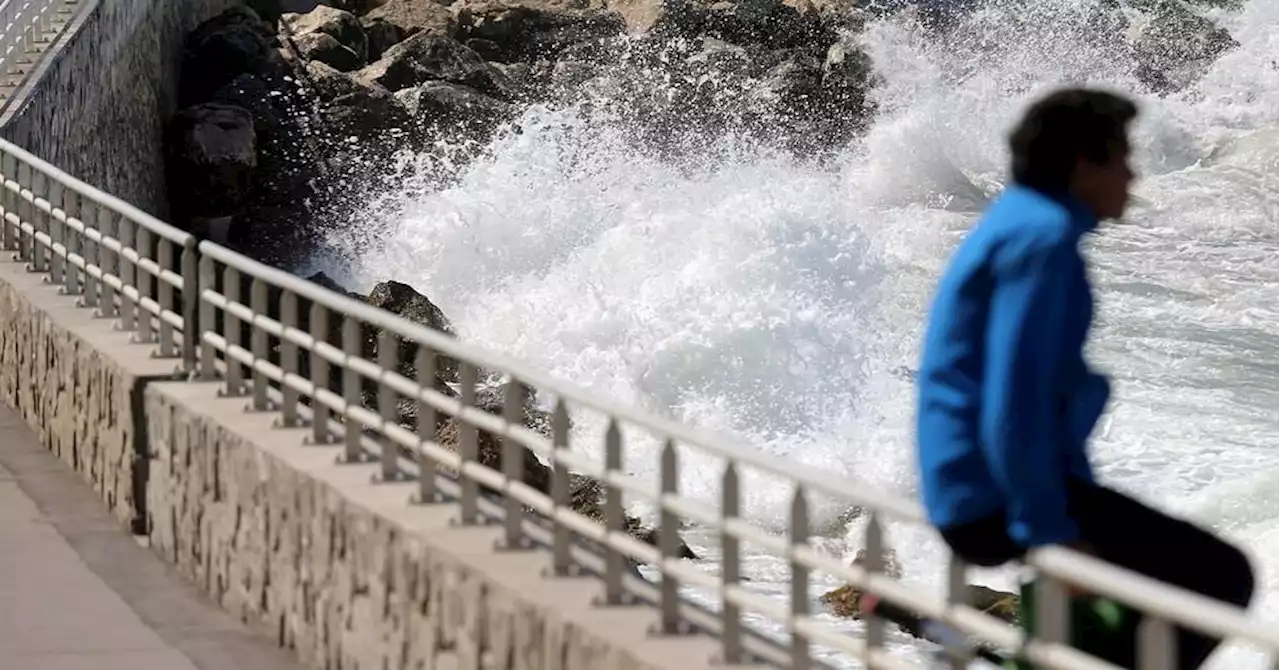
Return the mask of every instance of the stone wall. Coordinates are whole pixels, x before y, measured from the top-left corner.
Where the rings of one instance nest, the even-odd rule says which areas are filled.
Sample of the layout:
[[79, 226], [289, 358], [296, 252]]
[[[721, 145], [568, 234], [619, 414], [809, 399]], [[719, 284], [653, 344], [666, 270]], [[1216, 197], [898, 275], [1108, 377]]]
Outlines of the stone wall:
[[302, 662], [316, 668], [450, 668], [627, 670], [656, 667], [654, 657], [608, 641], [615, 634], [631, 637], [653, 619], [646, 608], [618, 608], [631, 616], [614, 619], [615, 630], [603, 631], [598, 622], [618, 616], [592, 607], [595, 579], [546, 579], [540, 572], [549, 565], [546, 552], [496, 552], [497, 529], [452, 527], [455, 505], [413, 506], [409, 502], [412, 484], [371, 484], [375, 465], [336, 465], [337, 447], [304, 446], [304, 430], [275, 430], [268, 415], [245, 415], [245, 399], [213, 399], [212, 385], [173, 382], [148, 385], [145, 401], [153, 463], [148, 497], [152, 547], [238, 618], [275, 633], [279, 644], [295, 649]]
[[174, 381], [175, 359], [152, 359], [153, 346], [134, 344], [107, 319], [101, 319], [5, 254], [0, 259], [0, 399], [17, 409], [50, 449], [83, 475], [122, 522], [149, 536], [151, 548], [231, 614], [294, 653], [309, 667], [351, 670], [638, 670], [642, 668], [711, 669], [717, 641], [705, 635], [662, 637], [649, 633], [658, 618], [650, 605], [603, 607], [594, 603], [603, 590], [596, 577], [548, 577], [549, 554], [543, 551], [506, 551], [499, 548], [500, 526], [455, 526], [456, 504], [410, 505], [413, 483], [373, 483], [377, 464], [341, 465], [335, 461], [341, 447], [304, 445], [305, 429], [274, 429], [275, 413], [246, 412], [247, 398], [219, 398], [218, 383]]
[[151, 346], [129, 344], [129, 333], [114, 330], [110, 320], [94, 318], [91, 310], [74, 307], [74, 297], [60, 295], [58, 287], [45, 283], [41, 274], [28, 273], [6, 253], [0, 264], [0, 400], [17, 411], [50, 450], [76, 471], [91, 485], [108, 507], [123, 523], [135, 523], [142, 516], [141, 491], [145, 485], [146, 469], [136, 456], [142, 443], [137, 420], [141, 413], [140, 381], [166, 376], [174, 370], [174, 361], [150, 358]]
[[200, 22], [241, 1], [237, 0], [82, 0], [90, 5], [45, 58], [37, 83], [0, 118], [0, 135], [69, 173], [162, 219], [167, 216], [162, 129], [176, 110], [177, 81], [183, 37]]

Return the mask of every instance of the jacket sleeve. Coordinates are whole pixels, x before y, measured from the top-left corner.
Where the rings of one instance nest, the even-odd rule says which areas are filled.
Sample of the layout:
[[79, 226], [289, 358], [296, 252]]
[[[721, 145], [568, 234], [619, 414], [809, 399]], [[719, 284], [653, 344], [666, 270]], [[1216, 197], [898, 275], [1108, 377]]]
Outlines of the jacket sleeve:
[[1070, 248], [1064, 244], [1039, 241], [1017, 251], [999, 265], [988, 319], [981, 410], [982, 447], [992, 474], [1007, 503], [1009, 537], [1024, 547], [1063, 543], [1078, 539], [1078, 529], [1067, 513], [1066, 459], [1054, 443], [1061, 438], [1061, 415], [1056, 406], [1065, 308], [1068, 294]]

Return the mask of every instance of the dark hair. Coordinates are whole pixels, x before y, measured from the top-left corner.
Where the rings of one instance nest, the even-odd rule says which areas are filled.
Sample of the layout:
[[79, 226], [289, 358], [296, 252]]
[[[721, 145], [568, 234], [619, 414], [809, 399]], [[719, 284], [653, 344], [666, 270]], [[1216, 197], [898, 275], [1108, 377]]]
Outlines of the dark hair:
[[1098, 90], [1072, 88], [1057, 91], [1033, 103], [1009, 137], [1009, 143], [1012, 154], [1012, 179], [1026, 186], [1055, 190], [1065, 189], [1068, 185], [1080, 156], [1094, 163], [1104, 163], [1120, 152], [1128, 149], [1127, 126], [1137, 115], [1137, 106], [1124, 97]]

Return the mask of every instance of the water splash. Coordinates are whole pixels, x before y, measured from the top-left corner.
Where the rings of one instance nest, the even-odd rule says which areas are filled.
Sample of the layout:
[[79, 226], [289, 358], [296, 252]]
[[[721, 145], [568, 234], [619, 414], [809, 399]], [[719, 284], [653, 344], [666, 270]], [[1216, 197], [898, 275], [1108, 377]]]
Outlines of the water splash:
[[[744, 438], [777, 457], [808, 464], [878, 489], [912, 495], [912, 379], [924, 306], [947, 254], [1004, 176], [1004, 135], [1026, 101], [1061, 83], [1092, 84], [1129, 92], [1146, 90], [1116, 46], [1093, 34], [1085, 0], [1047, 0], [1031, 3], [990, 2], [955, 28], [953, 41], [940, 45], [906, 16], [872, 23], [862, 37], [884, 82], [875, 92], [879, 113], [867, 135], [828, 161], [803, 160], [728, 138], [704, 154], [678, 161], [637, 152], [625, 133], [579, 109], [531, 109], [476, 162], [449, 166], [450, 181], [439, 179], [442, 152], [406, 162], [404, 184], [372, 204], [360, 233], [337, 241], [356, 262], [348, 275], [363, 287], [390, 276], [421, 288], [452, 317], [462, 337], [520, 358], [607, 396]], [[1277, 10], [1274, 1], [1251, 0], [1238, 12], [1214, 13], [1242, 45], [1219, 60], [1196, 86], [1163, 98], [1140, 94], [1138, 206], [1125, 224], [1110, 227], [1091, 245], [1100, 291], [1100, 322], [1091, 356], [1116, 378], [1116, 397], [1096, 436], [1095, 459], [1105, 480], [1163, 506], [1178, 507], [1247, 545], [1263, 566], [1262, 613], [1276, 612], [1276, 477], [1243, 488], [1235, 483], [1252, 473], [1277, 470], [1277, 284], [1275, 162]], [[938, 588], [941, 550], [928, 530], [890, 526], [890, 544], [914, 549], [903, 557], [908, 581]], [[747, 513], [765, 525], [783, 528], [790, 489], [749, 476]], [[685, 459], [683, 491], [715, 501], [718, 464]], [[857, 525], [842, 529], [845, 508], [818, 501], [816, 525], [832, 529], [849, 555], [858, 547]], [[640, 439], [630, 445], [628, 464], [639, 474], [653, 476], [659, 444]], [[751, 575], [763, 589], [786, 577], [781, 564], [759, 559]], [[599, 444], [602, 423], [578, 421], [577, 445]], [[1216, 667], [1251, 667], [1249, 651], [1231, 650]], [[989, 571], [980, 580], [1007, 585], [1009, 574]]]

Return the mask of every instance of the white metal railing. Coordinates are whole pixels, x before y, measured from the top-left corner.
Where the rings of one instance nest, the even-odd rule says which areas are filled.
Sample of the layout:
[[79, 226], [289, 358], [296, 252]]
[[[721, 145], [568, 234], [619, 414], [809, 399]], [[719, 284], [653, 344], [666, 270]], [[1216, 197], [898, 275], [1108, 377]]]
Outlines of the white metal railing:
[[89, 0], [0, 0], [0, 113], [5, 110], [17, 91], [28, 79], [49, 47], [55, 42], [61, 32], [74, 18], [78, 10], [89, 4]]
[[[157, 355], [174, 357], [193, 382], [218, 383], [223, 394], [246, 397], [252, 410], [279, 413], [279, 426], [305, 428], [311, 442], [334, 447], [344, 462], [374, 464], [382, 482], [413, 482], [418, 504], [457, 504], [461, 524], [501, 522], [507, 547], [550, 551], [554, 575], [585, 572], [603, 581], [603, 604], [647, 603], [660, 610], [660, 635], [702, 631], [718, 637], [722, 660], [801, 668], [823, 666], [814, 655], [814, 645], [836, 650], [875, 668], [913, 667], [885, 648], [885, 622], [872, 615], [857, 635], [812, 612], [812, 573], [819, 570], [909, 611], [945, 623], [981, 642], [1017, 653], [1040, 668], [1087, 670], [1114, 667], [1068, 646], [1065, 584], [1074, 584], [1117, 599], [1147, 613], [1139, 639], [1140, 669], [1172, 669], [1173, 625], [1255, 646], [1275, 669], [1280, 646], [1276, 626], [1251, 620], [1244, 611], [1168, 586], [1066, 549], [1035, 550], [1026, 561], [1038, 571], [1037, 618], [1046, 634], [1035, 638], [966, 604], [966, 566], [953, 558], [948, 570], [948, 597], [936, 597], [885, 574], [884, 523], [890, 520], [924, 523], [916, 503], [856, 488], [821, 471], [774, 458], [724, 438], [602, 399], [598, 395], [256, 261], [173, 228], [60, 172], [10, 143], [0, 142], [2, 246], [107, 318], [116, 318], [142, 342], [158, 343]], [[865, 562], [850, 566], [813, 548], [808, 497], [825, 495], [866, 511]], [[746, 467], [790, 481], [792, 496], [787, 535], [774, 534], [742, 517], [741, 472]], [[790, 565], [790, 595], [783, 600], [760, 593], [743, 580], [744, 543], [781, 557]], [[722, 462], [720, 504], [708, 504], [679, 493], [680, 454], [689, 449]], [[720, 539], [720, 574], [709, 573], [678, 557], [678, 533], [687, 522]], [[626, 471], [628, 435], [642, 429], [661, 443], [658, 487]], [[570, 447], [570, 417], [590, 412], [606, 418], [602, 463]], [[570, 472], [595, 478], [604, 488], [605, 523], [598, 523], [570, 507]], [[625, 528], [624, 496], [649, 502], [660, 512], [657, 546], [638, 540]], [[529, 428], [523, 418], [530, 390], [554, 402], [548, 432]], [[503, 408], [500, 416], [478, 406], [478, 384], [488, 378], [502, 378]], [[551, 465], [550, 484], [523, 481], [524, 449]], [[748, 611], [780, 624], [789, 634], [782, 641], [745, 624]], [[437, 382], [438, 355], [458, 362], [458, 392]], [[481, 432], [500, 440], [501, 466], [481, 464]], [[438, 418], [458, 424], [456, 451], [438, 442]], [[687, 587], [718, 595], [718, 608], [700, 608], [681, 592]], [[634, 562], [655, 566], [660, 576], [653, 584], [628, 567]], [[414, 345], [412, 379], [401, 359], [401, 341]], [[958, 652], [947, 663], [954, 668], [965, 667], [967, 652]], [[376, 332], [376, 356], [367, 338]], [[406, 420], [406, 401], [417, 416]]]

